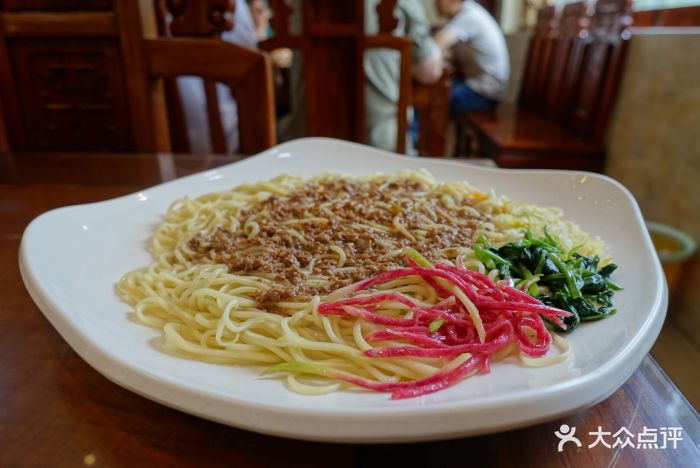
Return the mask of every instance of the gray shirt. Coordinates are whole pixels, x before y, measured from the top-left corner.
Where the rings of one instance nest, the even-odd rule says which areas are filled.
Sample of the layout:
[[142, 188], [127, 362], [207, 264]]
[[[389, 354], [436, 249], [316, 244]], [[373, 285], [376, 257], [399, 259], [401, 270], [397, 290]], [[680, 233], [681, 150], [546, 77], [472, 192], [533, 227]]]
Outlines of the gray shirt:
[[[398, 0], [394, 14], [398, 24], [394, 34], [400, 36], [404, 36], [410, 39], [412, 43], [412, 63], [419, 63], [434, 53], [437, 47], [431, 37], [426, 15], [422, 3], [418, 0]], [[384, 49], [366, 50], [364, 57], [364, 69], [368, 83], [394, 103], [398, 102], [400, 70], [400, 57], [398, 51]], [[379, 32], [378, 17], [376, 10], [380, 0], [365, 0], [365, 30], [367, 35], [375, 35]]]
[[506, 92], [509, 75], [509, 59], [507, 46], [501, 29], [489, 12], [473, 0], [466, 0], [463, 4], [461, 11], [445, 26], [458, 37], [459, 41], [452, 49], [456, 68], [465, 76], [467, 84], [476, 92], [486, 97], [496, 100], [500, 100]]

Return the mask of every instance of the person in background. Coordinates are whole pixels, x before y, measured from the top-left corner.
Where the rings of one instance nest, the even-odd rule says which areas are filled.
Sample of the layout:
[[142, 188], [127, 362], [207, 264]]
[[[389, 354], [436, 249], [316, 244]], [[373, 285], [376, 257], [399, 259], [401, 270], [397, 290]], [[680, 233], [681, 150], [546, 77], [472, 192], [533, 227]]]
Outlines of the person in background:
[[434, 35], [434, 40], [441, 49], [452, 61], [457, 71], [453, 79], [450, 109], [451, 114], [491, 110], [495, 108], [506, 93], [510, 71], [508, 51], [504, 36], [499, 26], [490, 13], [474, 0], [435, 0], [436, 8], [439, 13], [449, 19], [448, 23]]
[[[397, 108], [399, 93], [400, 67], [400, 57], [398, 52], [389, 50], [370, 50], [365, 53], [364, 66], [367, 82], [365, 93], [366, 127], [368, 141], [372, 146], [391, 151], [396, 149], [398, 127]], [[431, 38], [426, 13], [420, 0], [398, 0], [394, 15], [398, 20], [396, 34], [410, 38], [412, 43], [412, 77], [419, 82], [425, 84], [432, 84], [438, 81], [442, 73], [443, 56], [440, 49]], [[379, 0], [365, 0], [365, 27], [367, 35], [377, 34], [379, 28], [376, 10]]]
[[249, 9], [254, 25], [258, 41], [262, 41], [268, 38], [269, 35], [270, 21], [272, 14], [269, 6], [265, 0], [248, 0]]
[[[209, 134], [209, 130], [204, 89], [201, 78], [192, 77], [182, 77], [177, 79], [177, 84], [181, 99], [191, 152], [197, 154], [207, 154], [212, 152]], [[236, 0], [235, 8], [232, 19], [234, 24], [234, 28], [221, 34], [221, 39], [238, 45], [253, 48], [257, 48], [259, 42], [267, 37], [271, 13], [264, 0]], [[228, 153], [237, 153], [239, 146], [238, 121], [237, 106], [228, 86], [218, 83], [216, 85], [222, 126], [226, 140]]]

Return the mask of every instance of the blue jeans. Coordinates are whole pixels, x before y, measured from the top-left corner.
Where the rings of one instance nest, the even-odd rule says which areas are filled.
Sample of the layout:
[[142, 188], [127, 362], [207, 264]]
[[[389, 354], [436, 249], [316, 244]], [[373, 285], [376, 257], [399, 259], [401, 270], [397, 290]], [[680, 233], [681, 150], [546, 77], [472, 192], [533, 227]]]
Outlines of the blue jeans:
[[450, 104], [450, 113], [455, 114], [482, 111], [486, 111], [494, 109], [497, 105], [498, 101], [485, 97], [477, 93], [471, 88], [467, 84], [463, 78], [453, 77]]

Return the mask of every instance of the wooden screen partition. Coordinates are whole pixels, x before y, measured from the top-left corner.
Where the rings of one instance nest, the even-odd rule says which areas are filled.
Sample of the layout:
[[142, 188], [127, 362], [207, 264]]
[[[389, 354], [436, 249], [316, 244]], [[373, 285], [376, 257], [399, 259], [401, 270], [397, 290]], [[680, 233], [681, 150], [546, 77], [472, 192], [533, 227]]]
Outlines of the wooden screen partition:
[[142, 50], [143, 31], [138, 0], [59, 0], [4, 0], [0, 5], [0, 99], [10, 149], [21, 151], [151, 151], [156, 149], [155, 135], [141, 132], [152, 123], [150, 96]]
[[[7, 138], [0, 137], [0, 146], [23, 151], [112, 151], [116, 152], [168, 150], [172, 148], [167, 130], [171, 119], [178, 114], [166, 110], [162, 82], [178, 70], [182, 75], [195, 74], [235, 86], [240, 109], [247, 109], [246, 119], [239, 119], [241, 151], [251, 153], [267, 148], [275, 143], [273, 102], [269, 61], [263, 52], [245, 51], [216, 39], [204, 39], [200, 42], [147, 42], [143, 33], [155, 35], [155, 24], [150, 24], [138, 0], [45, 0], [4, 0], [0, 5], [0, 95], [2, 118]], [[157, 4], [170, 7], [175, 31], [190, 34], [201, 32], [211, 37], [223, 28], [231, 28], [232, 0], [158, 0]], [[219, 124], [212, 133], [215, 151], [225, 152], [223, 133]], [[218, 115], [217, 101], [212, 93], [207, 93], [210, 116]], [[186, 133], [183, 121], [178, 134], [183, 137]], [[161, 67], [170, 62], [168, 74]]]
[[133, 149], [134, 145], [130, 123], [129, 99], [115, 6], [111, 1], [82, 2], [78, 1], [15, 1], [7, 0], [0, 4], [0, 97], [10, 148], [17, 150], [52, 151], [79, 150], [104, 150], [123, 151]]

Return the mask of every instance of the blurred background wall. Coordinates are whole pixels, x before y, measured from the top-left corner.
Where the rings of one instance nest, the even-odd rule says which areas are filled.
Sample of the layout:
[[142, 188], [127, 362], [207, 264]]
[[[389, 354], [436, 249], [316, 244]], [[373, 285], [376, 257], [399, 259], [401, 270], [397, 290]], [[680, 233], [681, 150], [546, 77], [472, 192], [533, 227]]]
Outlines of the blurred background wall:
[[[646, 28], [634, 30], [619, 97], [607, 138], [609, 151], [606, 173], [626, 185], [638, 200], [646, 219], [659, 222], [682, 229], [696, 239], [700, 238], [700, 28], [680, 28], [672, 29]], [[700, 287], [700, 263], [696, 257], [686, 267], [675, 295], [670, 319], [700, 348]]]

